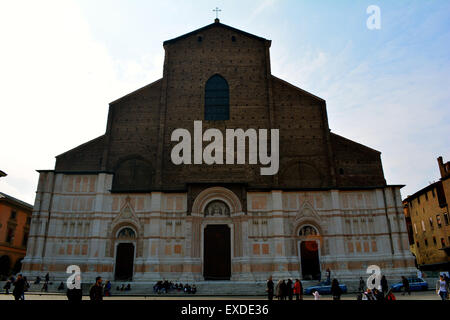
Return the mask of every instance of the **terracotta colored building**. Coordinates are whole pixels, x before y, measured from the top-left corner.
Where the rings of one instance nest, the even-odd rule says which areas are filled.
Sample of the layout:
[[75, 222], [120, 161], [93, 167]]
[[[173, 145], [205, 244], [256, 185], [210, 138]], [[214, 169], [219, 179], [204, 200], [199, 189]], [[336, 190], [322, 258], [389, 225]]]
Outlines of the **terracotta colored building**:
[[444, 163], [442, 157], [438, 157], [438, 163], [441, 177], [439, 181], [433, 183], [409, 196], [403, 201], [406, 220], [409, 226], [408, 231], [410, 239], [411, 251], [415, 256], [419, 269], [427, 271], [450, 271], [450, 226], [449, 207], [448, 203], [450, 195], [450, 162]]
[[[111, 103], [105, 134], [58, 156], [54, 170], [40, 170], [40, 174], [27, 255], [23, 265], [28, 274], [35, 276], [47, 271], [62, 279], [66, 278], [65, 268], [72, 263], [80, 265], [85, 280], [90, 281], [99, 274], [108, 279], [148, 282], [164, 279], [185, 282], [210, 280], [263, 281], [270, 275], [286, 278], [318, 279], [328, 267], [338, 279], [357, 281], [369, 265], [378, 264], [386, 275], [395, 278], [416, 272], [409, 246], [400, 193], [401, 185], [387, 185], [382, 168], [380, 152], [331, 132], [328, 125], [326, 101], [272, 75], [270, 56], [271, 41], [223, 24], [217, 18], [214, 23], [163, 43], [165, 58], [162, 78]], [[195, 137], [194, 121], [202, 121], [203, 130], [214, 129], [224, 133], [227, 129], [260, 130], [279, 129], [279, 171], [274, 175], [261, 175], [259, 164], [191, 164], [177, 165], [171, 159], [174, 131], [182, 127]], [[244, 150], [249, 151], [251, 146], [244, 143]]]
[[33, 207], [29, 204], [8, 195], [0, 192], [0, 278], [4, 278], [12, 273], [14, 274], [21, 271], [22, 261], [26, 254], [26, 249], [28, 241], [31, 217]]

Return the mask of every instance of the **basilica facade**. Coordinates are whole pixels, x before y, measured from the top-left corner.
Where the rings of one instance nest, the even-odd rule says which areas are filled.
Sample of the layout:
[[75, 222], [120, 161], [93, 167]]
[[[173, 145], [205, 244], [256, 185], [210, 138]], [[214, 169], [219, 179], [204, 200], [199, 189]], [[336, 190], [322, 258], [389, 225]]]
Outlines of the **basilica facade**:
[[[340, 280], [365, 277], [368, 265], [378, 265], [384, 274], [395, 277], [415, 272], [414, 260], [410, 252], [400, 193], [401, 185], [386, 185], [379, 152], [333, 133], [328, 126], [326, 101], [270, 74], [270, 51], [271, 41], [222, 24], [217, 18], [214, 23], [164, 43], [165, 57], [162, 78], [111, 103], [105, 134], [56, 157], [54, 170], [41, 170], [31, 224], [27, 253], [23, 263], [23, 273], [30, 276], [49, 272], [57, 278], [65, 279], [67, 265], [80, 265], [83, 281], [99, 275], [106, 279], [143, 282], [165, 279], [182, 282], [211, 280], [262, 281], [269, 277], [284, 278], [319, 279], [327, 268]], [[279, 129], [279, 169], [274, 175], [262, 175], [259, 164], [237, 161], [233, 164], [174, 164], [170, 154], [176, 144], [172, 138], [173, 131], [182, 127], [194, 135], [194, 121], [202, 121], [203, 130], [214, 129], [225, 133], [227, 129]], [[252, 146], [243, 144], [246, 151]]]

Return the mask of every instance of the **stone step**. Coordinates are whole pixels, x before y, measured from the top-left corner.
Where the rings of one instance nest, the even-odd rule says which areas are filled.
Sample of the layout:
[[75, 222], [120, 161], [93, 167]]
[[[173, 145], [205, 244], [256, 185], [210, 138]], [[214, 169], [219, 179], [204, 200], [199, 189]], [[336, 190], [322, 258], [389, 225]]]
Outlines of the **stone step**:
[[[266, 295], [266, 282], [247, 282], [225, 281], [203, 281], [199, 282], [195, 282], [197, 289], [196, 295], [209, 296], [259, 296]], [[156, 295], [153, 290], [154, 282], [116, 282], [111, 282], [112, 286], [111, 295]], [[66, 293], [66, 284], [64, 290], [58, 290], [59, 282], [49, 282], [48, 289], [48, 293]], [[31, 283], [28, 291], [36, 293], [42, 291], [43, 283], [37, 284]], [[183, 291], [171, 290], [165, 295], [187, 295]], [[82, 283], [83, 294], [88, 294], [91, 284]], [[130, 283], [131, 287], [131, 291], [122, 291], [116, 289], [121, 287], [123, 283], [125, 286]], [[302, 281], [304, 288], [308, 286], [317, 284], [317, 281]], [[5, 281], [0, 282], [1, 288], [3, 288]], [[10, 291], [11, 293], [14, 287], [12, 286]], [[194, 283], [188, 283], [191, 285]]]
[[[250, 281], [246, 282], [240, 281], [200, 281], [193, 283], [189, 283], [190, 285], [195, 284], [197, 288], [196, 295], [205, 296], [261, 296], [266, 295], [266, 281], [255, 282]], [[156, 295], [153, 291], [154, 282], [124, 282], [114, 281], [112, 284], [111, 294], [116, 296], [121, 295], [149, 296]], [[48, 289], [48, 293], [66, 293], [66, 285], [64, 281], [64, 290], [57, 290], [60, 281], [49, 282]], [[340, 283], [346, 284], [349, 293], [357, 292], [359, 284], [359, 280], [347, 280]], [[39, 284], [30, 283], [29, 292], [37, 293], [42, 291], [43, 281]], [[304, 280], [302, 282], [304, 289], [310, 286], [317, 285], [318, 281]], [[88, 294], [91, 283], [82, 283], [83, 294]], [[125, 286], [130, 283], [131, 287], [131, 291], [122, 291], [116, 289], [124, 284]], [[183, 291], [171, 290], [167, 295], [187, 295]], [[0, 292], [4, 292], [3, 287], [6, 281], [0, 281]], [[430, 286], [434, 288], [434, 282], [429, 282]], [[12, 293], [13, 285], [10, 290]], [[275, 286], [277, 282], [275, 279]]]

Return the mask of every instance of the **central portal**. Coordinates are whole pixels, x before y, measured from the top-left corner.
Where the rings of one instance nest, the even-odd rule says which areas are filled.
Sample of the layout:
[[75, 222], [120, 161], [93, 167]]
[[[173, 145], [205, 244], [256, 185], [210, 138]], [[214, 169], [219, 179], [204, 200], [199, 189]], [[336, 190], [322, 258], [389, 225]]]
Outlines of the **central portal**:
[[319, 280], [321, 276], [320, 265], [319, 260], [318, 245], [316, 241], [302, 241], [300, 246], [301, 256], [301, 266], [303, 279], [308, 280]]
[[119, 243], [117, 247], [116, 259], [115, 272], [115, 280], [126, 281], [132, 281], [133, 274], [134, 256], [134, 245], [131, 243]]
[[231, 275], [231, 247], [230, 228], [226, 225], [207, 225], [204, 231], [204, 276], [205, 280], [229, 280]]

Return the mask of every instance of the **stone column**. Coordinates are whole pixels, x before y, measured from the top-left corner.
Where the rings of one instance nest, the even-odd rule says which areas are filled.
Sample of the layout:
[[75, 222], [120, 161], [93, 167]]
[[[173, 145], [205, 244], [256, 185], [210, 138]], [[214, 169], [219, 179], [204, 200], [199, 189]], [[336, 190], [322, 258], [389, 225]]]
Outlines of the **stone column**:
[[289, 261], [286, 256], [287, 245], [286, 240], [284, 236], [286, 231], [284, 226], [285, 220], [283, 209], [282, 195], [282, 191], [276, 190], [271, 192], [272, 212], [272, 224], [271, 226], [273, 238], [273, 260], [274, 268], [273, 277], [276, 279], [291, 277], [287, 268]]

